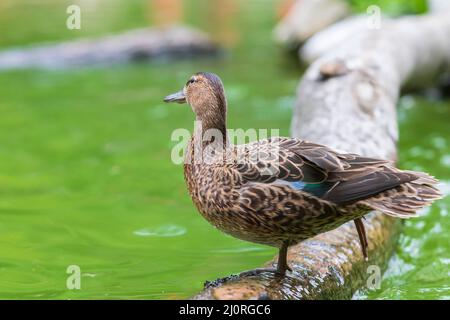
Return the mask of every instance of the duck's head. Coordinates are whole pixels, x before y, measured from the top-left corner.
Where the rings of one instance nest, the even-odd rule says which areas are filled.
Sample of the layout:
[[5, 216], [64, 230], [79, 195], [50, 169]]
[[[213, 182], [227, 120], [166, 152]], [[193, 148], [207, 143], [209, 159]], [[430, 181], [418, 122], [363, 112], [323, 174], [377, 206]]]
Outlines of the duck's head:
[[197, 117], [202, 120], [209, 120], [213, 118], [216, 118], [221, 121], [225, 121], [226, 111], [226, 100], [223, 85], [221, 79], [216, 75], [212, 73], [202, 72], [198, 72], [190, 77], [183, 88], [183, 89], [176, 93], [169, 95], [164, 98], [164, 101], [168, 103], [172, 102], [183, 103], [188, 103], [192, 108]]

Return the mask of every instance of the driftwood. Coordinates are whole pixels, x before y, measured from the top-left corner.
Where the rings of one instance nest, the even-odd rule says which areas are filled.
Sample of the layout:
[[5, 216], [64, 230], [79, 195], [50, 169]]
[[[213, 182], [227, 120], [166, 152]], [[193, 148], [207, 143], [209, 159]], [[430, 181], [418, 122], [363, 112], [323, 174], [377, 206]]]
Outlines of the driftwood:
[[[298, 89], [295, 109], [292, 122], [292, 136], [324, 144], [338, 149], [373, 157], [396, 159], [396, 145], [398, 134], [395, 108], [402, 86], [411, 81], [418, 85], [426, 85], [430, 79], [434, 79], [450, 67], [450, 20], [448, 12], [444, 13], [400, 18], [389, 21], [383, 20], [381, 30], [358, 29], [334, 48], [322, 51], [305, 73]], [[350, 299], [357, 289], [365, 287], [369, 276], [367, 266], [374, 265], [383, 270], [395, 246], [401, 222], [379, 213], [371, 213], [365, 221], [369, 243], [369, 262], [364, 261], [360, 249], [357, 234], [352, 222], [335, 230], [318, 236], [290, 248], [287, 260], [294, 271], [281, 279], [269, 274], [247, 277], [237, 276], [207, 287], [193, 298], [202, 299]], [[275, 258], [266, 265], [276, 264]], [[320, 52], [310, 47], [309, 52]], [[326, 37], [334, 37], [330, 31]], [[316, 37], [314, 43], [321, 43]], [[326, 42], [327, 38], [320, 39]]]
[[203, 33], [190, 28], [178, 26], [176, 27], [139, 29], [95, 39], [84, 39], [26, 48], [9, 49], [0, 52], [0, 70], [10, 69], [33, 68], [51, 69], [75, 67], [79, 66], [106, 65], [140, 60], [190, 58], [196, 57], [213, 56], [220, 52], [217, 46]]

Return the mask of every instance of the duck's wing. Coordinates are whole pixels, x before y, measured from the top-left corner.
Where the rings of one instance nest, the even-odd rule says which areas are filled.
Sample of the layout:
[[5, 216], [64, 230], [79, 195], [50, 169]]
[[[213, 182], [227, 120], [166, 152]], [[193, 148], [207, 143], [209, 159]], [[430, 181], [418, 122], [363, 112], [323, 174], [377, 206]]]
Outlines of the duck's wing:
[[406, 182], [412, 181], [418, 178], [414, 173], [400, 171], [393, 166], [390, 161], [363, 157], [354, 154], [340, 153], [325, 146], [293, 138], [272, 138], [237, 147], [238, 154], [236, 168], [244, 181], [262, 183], [283, 183], [288, 184], [294, 189], [300, 190], [337, 204], [346, 204], [370, 197], [383, 191], [388, 190]]
[[272, 138], [254, 142], [244, 145], [240, 145], [235, 148], [236, 169], [239, 171], [244, 181], [253, 182], [271, 183], [280, 180], [291, 182], [296, 182], [301, 181], [311, 183], [321, 183], [327, 180], [328, 174], [326, 166], [321, 166], [316, 164], [300, 154], [290, 149], [292, 142], [287, 139], [279, 138]]

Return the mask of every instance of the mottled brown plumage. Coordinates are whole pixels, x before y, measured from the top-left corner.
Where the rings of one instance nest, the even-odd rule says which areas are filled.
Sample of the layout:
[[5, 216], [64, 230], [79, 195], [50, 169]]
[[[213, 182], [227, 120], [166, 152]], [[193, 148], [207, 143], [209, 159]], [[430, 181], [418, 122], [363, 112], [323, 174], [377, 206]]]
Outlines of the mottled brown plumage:
[[233, 145], [228, 142], [226, 131], [226, 102], [222, 82], [216, 75], [209, 73], [196, 73], [186, 84], [182, 91], [166, 97], [165, 102], [189, 103], [196, 115], [197, 124], [185, 156], [185, 178], [189, 192], [199, 212], [212, 224], [222, 231], [243, 240], [274, 246], [280, 248], [278, 272], [284, 274], [289, 268], [286, 262], [286, 247], [335, 228], [354, 219], [365, 257], [367, 254], [367, 241], [361, 218], [372, 210], [378, 210], [395, 217], [410, 217], [419, 209], [442, 196], [434, 186], [438, 181], [425, 173], [399, 170], [389, 161], [369, 158], [333, 150], [325, 146], [293, 138], [277, 137], [258, 141], [243, 145]]

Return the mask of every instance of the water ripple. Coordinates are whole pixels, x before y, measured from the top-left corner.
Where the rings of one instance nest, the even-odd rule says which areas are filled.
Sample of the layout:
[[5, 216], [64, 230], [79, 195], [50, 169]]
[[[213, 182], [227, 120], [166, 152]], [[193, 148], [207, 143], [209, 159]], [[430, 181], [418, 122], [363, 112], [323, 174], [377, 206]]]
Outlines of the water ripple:
[[266, 248], [249, 246], [251, 247], [241, 247], [235, 248], [221, 249], [215, 250], [212, 252], [221, 253], [239, 253], [248, 252], [263, 251], [267, 250]]
[[167, 224], [169, 225], [164, 225], [154, 228], [145, 228], [134, 231], [133, 234], [144, 237], [172, 237], [181, 236], [187, 233], [187, 229], [184, 227], [177, 225], [171, 224]]

